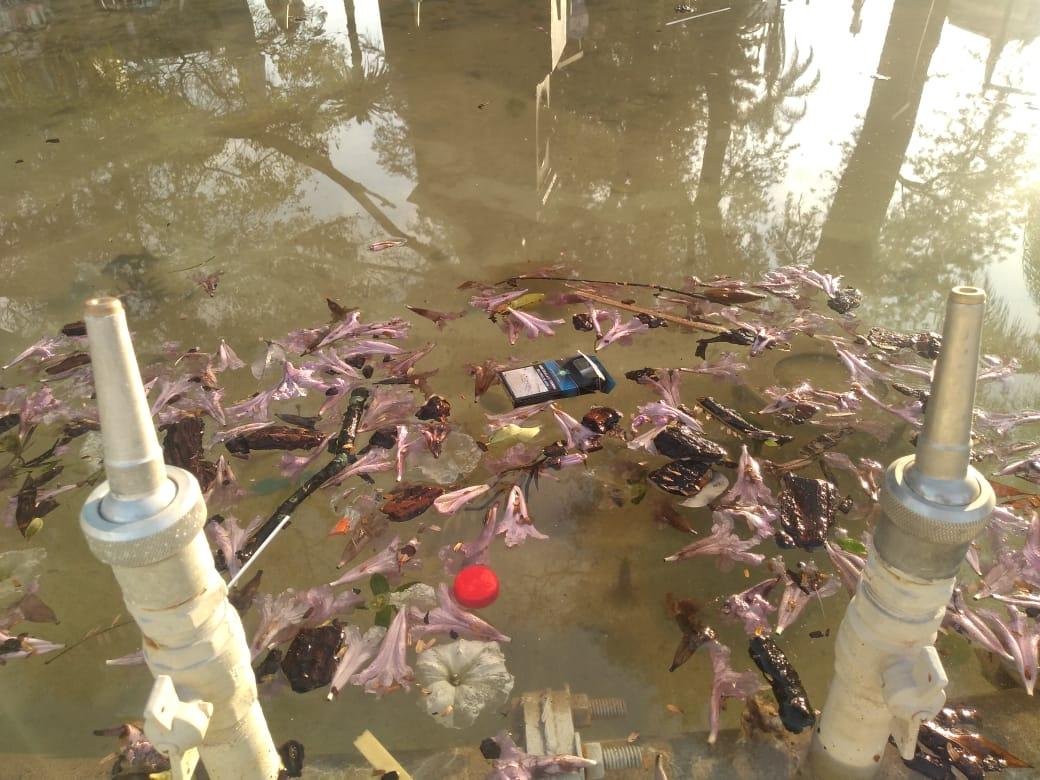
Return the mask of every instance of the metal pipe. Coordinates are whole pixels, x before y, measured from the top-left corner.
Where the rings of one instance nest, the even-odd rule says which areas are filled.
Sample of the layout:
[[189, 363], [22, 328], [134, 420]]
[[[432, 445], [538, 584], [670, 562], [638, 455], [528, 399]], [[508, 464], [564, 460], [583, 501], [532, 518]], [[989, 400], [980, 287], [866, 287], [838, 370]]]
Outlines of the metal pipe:
[[112, 297], [88, 301], [85, 314], [101, 425], [107, 480], [90, 493], [79, 520], [93, 555], [112, 567], [127, 607], [142, 631], [145, 660], [157, 681], [146, 709], [145, 730], [151, 741], [170, 755], [175, 777], [189, 777], [198, 754], [214, 780], [237, 778], [275, 779], [282, 766], [259, 704], [248, 646], [238, 614], [227, 601], [227, 588], [216, 569], [202, 530], [207, 511], [197, 479], [187, 472], [164, 464], [135, 359], [121, 302]]
[[983, 290], [957, 286], [949, 295], [941, 352], [935, 368], [932, 389], [916, 454], [897, 459], [887, 469], [879, 500], [881, 511], [861, 580], [840, 627], [836, 644], [835, 672], [810, 751], [810, 769], [817, 778], [870, 778], [876, 774], [890, 734], [904, 758], [913, 758], [920, 723], [934, 716], [945, 702], [946, 676], [933, 644], [970, 542], [983, 530], [996, 501], [991, 486], [970, 464], [971, 428], [985, 301]]

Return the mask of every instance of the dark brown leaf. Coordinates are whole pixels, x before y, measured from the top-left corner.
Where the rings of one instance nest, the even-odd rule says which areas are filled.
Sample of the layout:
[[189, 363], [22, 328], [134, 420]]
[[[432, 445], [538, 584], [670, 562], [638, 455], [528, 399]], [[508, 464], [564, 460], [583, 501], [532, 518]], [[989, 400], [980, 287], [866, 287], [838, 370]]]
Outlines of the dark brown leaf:
[[251, 450], [309, 450], [320, 445], [325, 438], [320, 432], [299, 427], [270, 425], [264, 428], [246, 433], [228, 440], [225, 445], [230, 453], [246, 457]]
[[401, 522], [410, 520], [422, 514], [445, 492], [443, 488], [437, 486], [423, 485], [411, 485], [401, 487], [387, 494], [387, 500], [381, 507], [381, 512], [394, 522]]
[[81, 320], [64, 324], [59, 332], [68, 337], [78, 337], [86, 335], [86, 329], [85, 322]]

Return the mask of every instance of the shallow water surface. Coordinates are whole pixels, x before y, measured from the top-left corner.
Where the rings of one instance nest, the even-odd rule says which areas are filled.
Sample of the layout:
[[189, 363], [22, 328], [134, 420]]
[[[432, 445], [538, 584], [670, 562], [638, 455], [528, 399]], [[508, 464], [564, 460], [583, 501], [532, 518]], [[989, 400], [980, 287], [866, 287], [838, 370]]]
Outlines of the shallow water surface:
[[[1034, 0], [700, 1], [686, 14], [669, 1], [577, 0], [500, 4], [479, 0], [7, 0], [0, 7], [0, 361], [80, 316], [83, 299], [104, 291], [124, 298], [142, 363], [159, 358], [164, 341], [209, 348], [223, 337], [249, 362], [265, 352], [264, 340], [326, 320], [325, 296], [362, 309], [366, 320], [407, 315], [404, 304], [454, 311], [465, 308], [467, 279], [495, 281], [527, 268], [561, 262], [587, 277], [680, 285], [686, 276], [757, 278], [772, 266], [810, 262], [863, 290], [862, 322], [910, 331], [938, 327], [947, 288], [965, 282], [985, 287], [991, 300], [985, 349], [1023, 362], [1015, 379], [980, 391], [987, 407], [1035, 408], [1040, 346], [1040, 4]], [[722, 573], [706, 557], [664, 567], [660, 560], [686, 542], [650, 520], [654, 500], [617, 506], [605, 484], [628, 486], [602, 461], [585, 472], [542, 481], [531, 510], [550, 539], [494, 555], [504, 594], [483, 616], [514, 639], [505, 649], [518, 693], [569, 684], [577, 692], [626, 698], [630, 714], [614, 733], [705, 740], [710, 664], [702, 653], [672, 675], [666, 670], [679, 634], [663, 608], [667, 592], [713, 601], [763, 578], [740, 568]], [[131, 626], [109, 632], [45, 666], [43, 657], [0, 668], [0, 753], [100, 760], [113, 746], [90, 731], [138, 716], [151, 682], [145, 667], [104, 667], [103, 661], [135, 650], [139, 636]], [[370, 727], [394, 750], [430, 752], [473, 746], [506, 723], [497, 713], [458, 733], [436, 726], [406, 693], [377, 700], [352, 688], [331, 704], [322, 693], [271, 695], [264, 704], [277, 741], [297, 737], [312, 756], [351, 754], [353, 737]], [[0, 529], [0, 548], [46, 547], [41, 592], [62, 620], [39, 634], [69, 644], [123, 611], [111, 574], [90, 557], [75, 519], [83, 490], [70, 493], [29, 543], [12, 528]], [[545, 359], [585, 350], [592, 341], [564, 326], [556, 339], [508, 346], [502, 333], [472, 313], [440, 330], [416, 316], [413, 343], [435, 341], [433, 389], [453, 399], [458, 424], [479, 433], [483, 413], [506, 410], [500, 387], [474, 405], [464, 364], [490, 358]], [[262, 563], [266, 593], [332, 580], [342, 547], [324, 535], [337, 516], [326, 498], [315, 496]], [[1020, 687], [997, 695], [968, 648], [953, 637], [940, 643], [952, 672], [951, 698], [977, 698], [1013, 752], [1039, 762], [1036, 745], [1002, 713], [1029, 709]], [[753, 387], [846, 381], [830, 351], [805, 347], [754, 359], [743, 391], [721, 391], [742, 409], [762, 408]], [[821, 707], [832, 663], [832, 641], [807, 634], [837, 627], [846, 598], [842, 595], [810, 607], [784, 643]], [[689, 338], [674, 328], [601, 353], [610, 370], [697, 364]], [[234, 511], [242, 519], [269, 512], [288, 483], [273, 482], [278, 456], [262, 452], [235, 469], [259, 488]], [[909, 450], [905, 437], [855, 443], [855, 453], [886, 461]], [[715, 621], [739, 671], [748, 668], [740, 627]], [[648, 399], [645, 390], [623, 381], [609, 403], [627, 412]], [[446, 542], [474, 536], [476, 513], [443, 522]], [[707, 378], [684, 379], [688, 398], [718, 391]], [[250, 378], [227, 380], [226, 398], [236, 400], [255, 387]], [[424, 575], [439, 577], [438, 540], [430, 539]], [[370, 242], [405, 237], [402, 247], [372, 253]], [[196, 280], [216, 272], [220, 283], [209, 297]], [[0, 386], [26, 382], [14, 368], [0, 376]], [[711, 518], [699, 509], [689, 515], [703, 533]], [[739, 707], [732, 705], [723, 726], [737, 728]], [[70, 462], [67, 474], [87, 475], [86, 464]], [[565, 407], [580, 418], [585, 401]]]

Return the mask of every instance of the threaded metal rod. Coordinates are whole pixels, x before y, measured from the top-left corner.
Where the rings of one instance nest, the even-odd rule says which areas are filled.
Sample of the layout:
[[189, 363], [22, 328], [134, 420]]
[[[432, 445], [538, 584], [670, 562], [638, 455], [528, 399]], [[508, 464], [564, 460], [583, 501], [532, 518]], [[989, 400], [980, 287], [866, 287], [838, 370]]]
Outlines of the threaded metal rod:
[[643, 751], [641, 747], [629, 744], [602, 745], [603, 761], [604, 770], [612, 771], [643, 768]]
[[589, 709], [592, 717], [600, 719], [619, 718], [627, 716], [627, 705], [624, 699], [613, 697], [589, 698]]

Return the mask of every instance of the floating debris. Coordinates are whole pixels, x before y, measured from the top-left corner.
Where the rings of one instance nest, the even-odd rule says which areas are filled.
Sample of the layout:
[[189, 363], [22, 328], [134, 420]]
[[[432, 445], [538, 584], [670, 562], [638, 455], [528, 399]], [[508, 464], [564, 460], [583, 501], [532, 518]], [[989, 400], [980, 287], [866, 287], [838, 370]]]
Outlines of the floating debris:
[[799, 733], [816, 722], [816, 715], [810, 704], [805, 690], [797, 673], [786, 656], [773, 639], [767, 636], [757, 635], [750, 638], [749, 653], [752, 660], [769, 682], [779, 707], [780, 718], [786, 728], [793, 733]]

